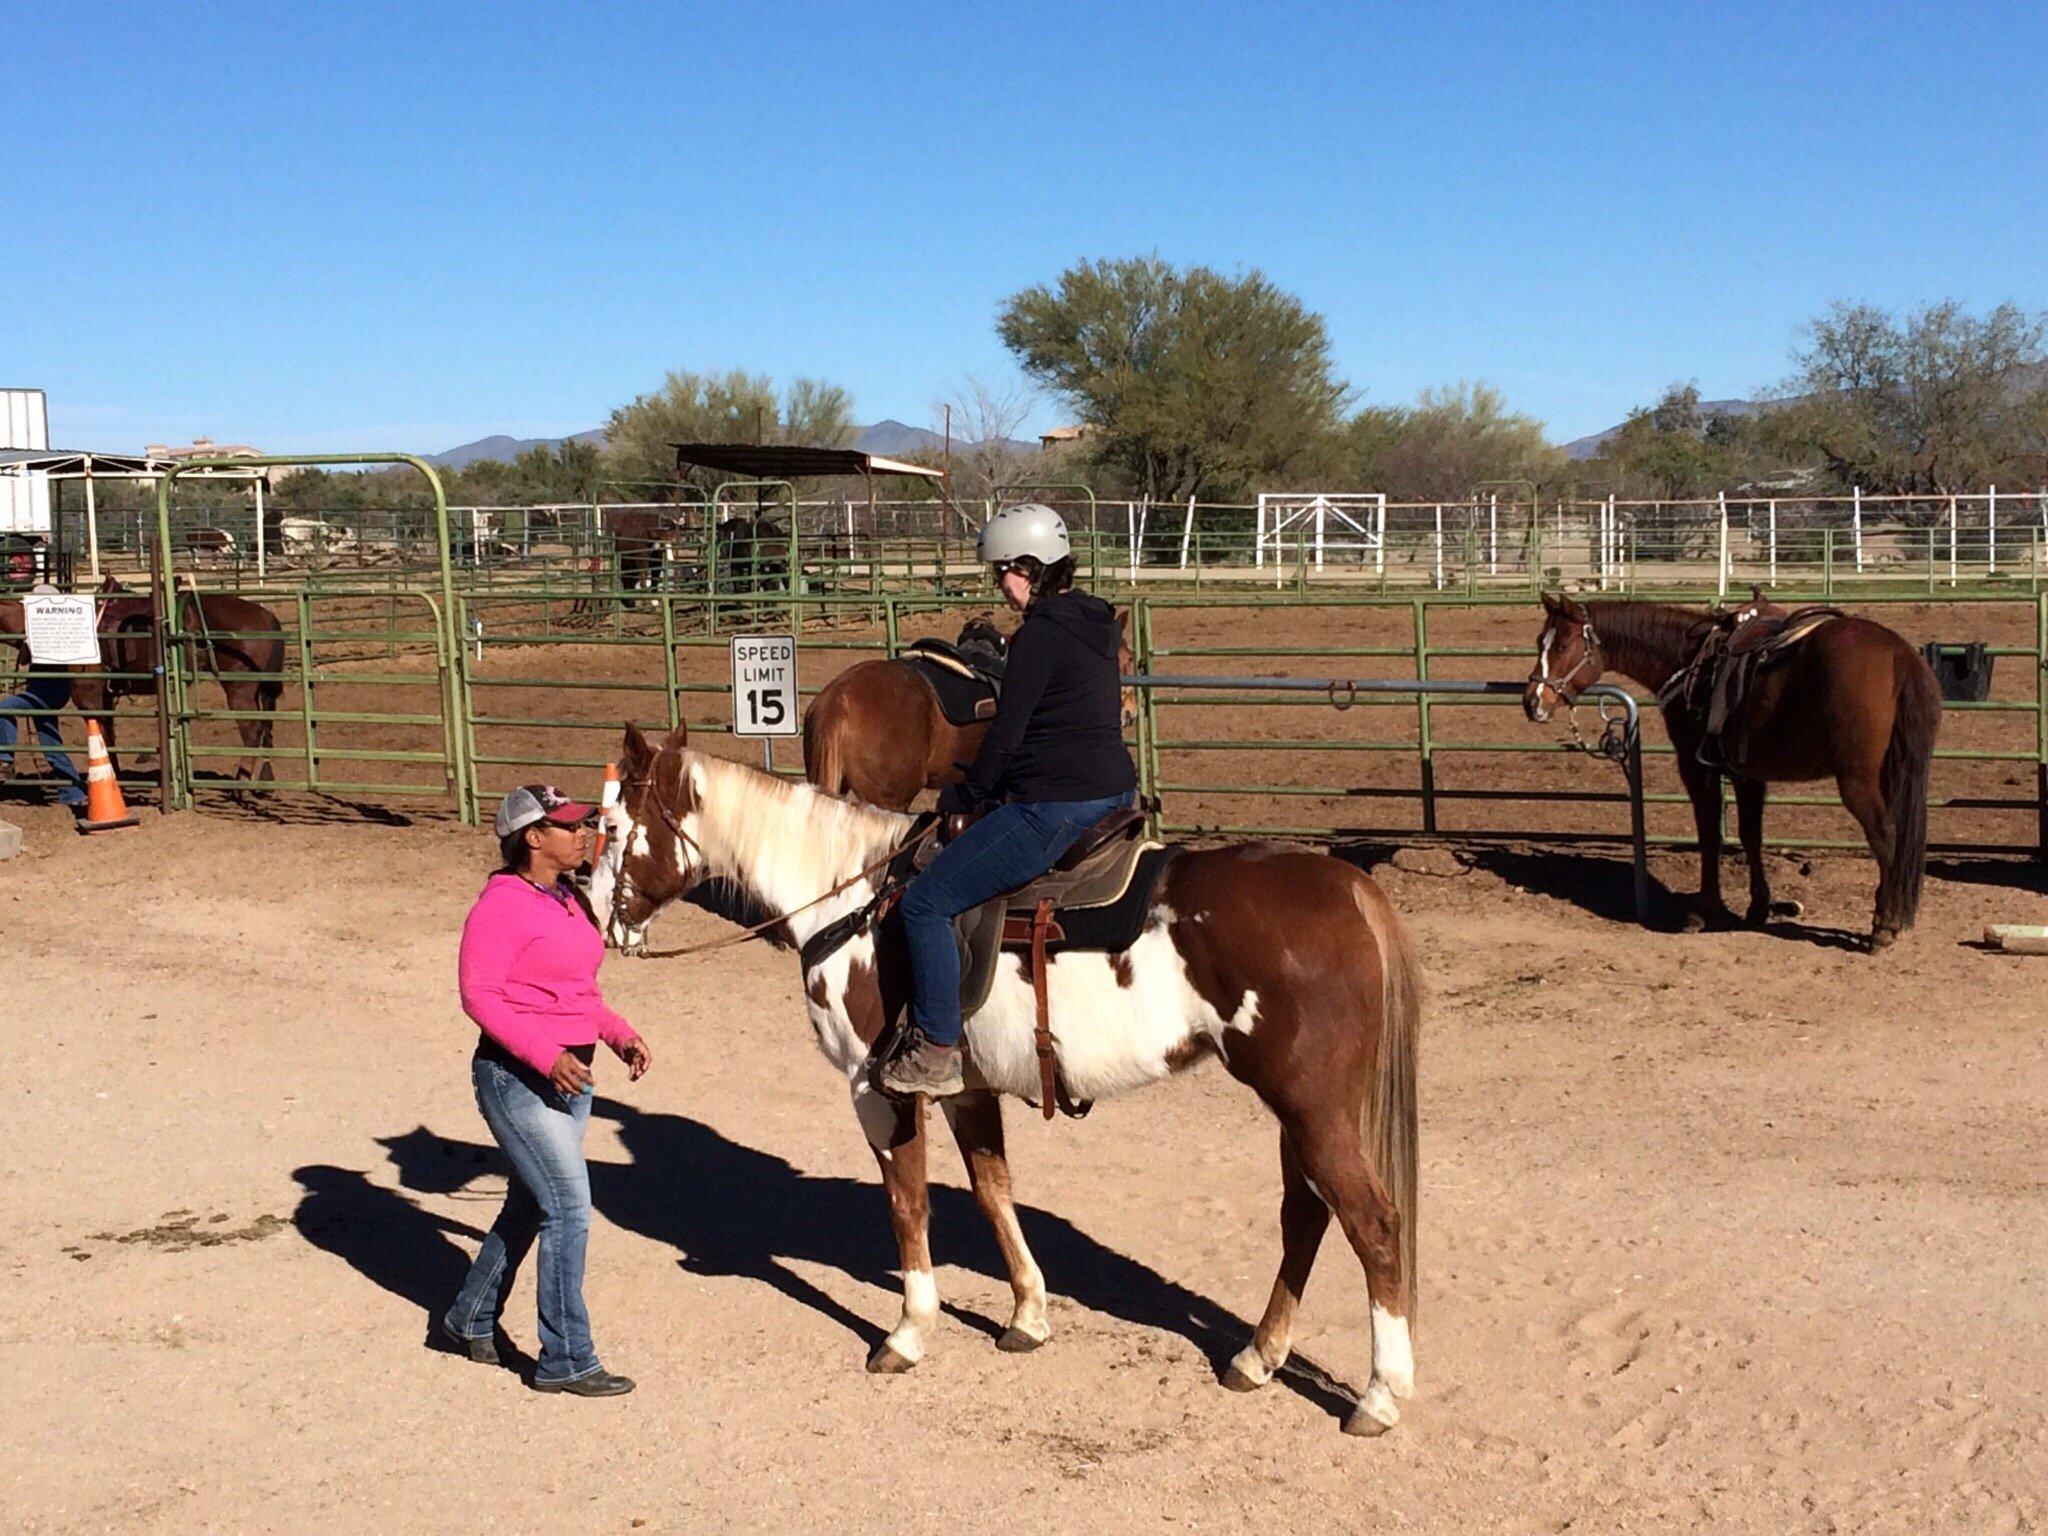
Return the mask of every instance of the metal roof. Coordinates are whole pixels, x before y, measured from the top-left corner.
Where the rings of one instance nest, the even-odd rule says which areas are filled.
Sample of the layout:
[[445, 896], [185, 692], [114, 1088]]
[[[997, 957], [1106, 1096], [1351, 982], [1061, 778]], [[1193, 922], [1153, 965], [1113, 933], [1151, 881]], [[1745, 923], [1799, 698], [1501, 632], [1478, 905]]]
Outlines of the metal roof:
[[943, 481], [946, 474], [941, 470], [849, 449], [804, 446], [724, 443], [674, 443], [678, 472], [693, 465], [752, 479], [790, 479], [821, 476], [891, 474]]
[[104, 452], [89, 450], [29, 449], [0, 449], [0, 468], [63, 474], [83, 473], [88, 460], [94, 470], [103, 470], [109, 473], [145, 473], [160, 468], [158, 462], [141, 455]]

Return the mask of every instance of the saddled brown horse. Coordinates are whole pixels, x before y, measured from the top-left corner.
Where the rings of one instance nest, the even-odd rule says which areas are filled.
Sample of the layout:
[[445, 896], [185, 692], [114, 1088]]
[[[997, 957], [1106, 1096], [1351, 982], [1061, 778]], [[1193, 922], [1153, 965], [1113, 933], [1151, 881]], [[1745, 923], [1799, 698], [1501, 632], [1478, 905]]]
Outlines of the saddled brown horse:
[[[238, 761], [235, 778], [270, 780], [275, 776], [270, 758], [255, 751], [273, 745], [273, 715], [282, 692], [285, 657], [282, 625], [272, 610], [252, 601], [227, 593], [183, 593], [178, 597], [178, 629], [189, 636], [197, 667], [212, 674], [222, 687], [228, 709], [248, 716], [234, 721], [241, 741], [252, 753]], [[123, 697], [155, 697], [159, 653], [154, 596], [131, 592], [109, 575], [99, 589], [101, 603], [98, 627], [106, 676], [85, 673], [73, 682], [74, 707], [102, 721], [110, 751], [114, 745], [113, 705]]]
[[[1264, 1102], [1280, 1123], [1282, 1261], [1263, 1320], [1230, 1369], [1228, 1384], [1244, 1389], [1267, 1383], [1287, 1359], [1296, 1307], [1333, 1213], [1367, 1274], [1373, 1373], [1345, 1428], [1375, 1434], [1394, 1424], [1413, 1383], [1416, 1168], [1416, 1051], [1420, 1020], [1419, 966], [1403, 923], [1380, 888], [1360, 870], [1325, 854], [1262, 843], [1183, 851], [1164, 872], [1139, 938], [1122, 954], [1060, 951], [1045, 966], [1049, 1019], [1062, 1074], [1076, 1097], [1098, 1098], [1158, 1081], [1211, 1055]], [[869, 1359], [870, 1370], [899, 1373], [918, 1363], [941, 1316], [929, 1244], [925, 1104], [884, 1096], [868, 1073], [868, 1053], [908, 994], [908, 958], [895, 931], [865, 926], [840, 947], [809, 948], [821, 931], [872, 907], [877, 869], [910, 838], [913, 820], [689, 749], [683, 728], [656, 747], [629, 725], [621, 754], [624, 799], [607, 813], [607, 851], [594, 872], [591, 897], [614, 939], [645, 926], [658, 910], [708, 879], [726, 879], [796, 945], [810, 1022], [820, 1049], [849, 1084], [855, 1113], [879, 1165], [902, 1261], [902, 1318]], [[940, 1102], [1010, 1274], [1016, 1306], [1000, 1347], [1028, 1351], [1049, 1338], [1045, 1283], [1013, 1207], [999, 1098], [1040, 1092], [1033, 984], [1013, 954], [999, 967], [988, 1001], [965, 1021], [970, 1091]], [[1164, 1198], [1182, 1198], [1201, 1181], [1199, 1170], [1157, 1168]]]
[[[1748, 923], [1760, 926], [1770, 918], [1771, 900], [1762, 852], [1762, 819], [1768, 784], [1832, 778], [1877, 860], [1880, 872], [1870, 938], [1872, 949], [1888, 945], [1915, 920], [1926, 857], [1926, 807], [1931, 757], [1942, 711], [1938, 685], [1922, 656], [1896, 632], [1869, 619], [1847, 615], [1830, 619], [1756, 675], [1719, 739], [1720, 760], [1733, 784], [1749, 877]], [[1722, 770], [1699, 760], [1706, 723], [1692, 690], [1671, 688], [1724, 617], [1674, 605], [1638, 601], [1584, 602], [1544, 593], [1545, 618], [1523, 700], [1529, 719], [1542, 721], [1611, 669], [1658, 693], [1680, 775], [1692, 804], [1701, 852], [1701, 891], [1692, 927], [1731, 924], [1720, 886]]]
[[[988, 728], [987, 720], [956, 726], [947, 721], [935, 692], [917, 667], [898, 657], [857, 662], [824, 685], [804, 715], [803, 744], [806, 778], [832, 794], [849, 796], [889, 810], [905, 811], [922, 790], [938, 790], [958, 781], [977, 753]], [[1122, 690], [1122, 719], [1127, 727], [1136, 719], [1135, 690]], [[1120, 642], [1118, 659], [1121, 672], [1133, 671], [1133, 655], [1127, 638]], [[972, 620], [962, 632], [963, 642], [979, 625], [994, 630], [985, 617]], [[1118, 623], [1127, 631], [1129, 610], [1121, 610]]]

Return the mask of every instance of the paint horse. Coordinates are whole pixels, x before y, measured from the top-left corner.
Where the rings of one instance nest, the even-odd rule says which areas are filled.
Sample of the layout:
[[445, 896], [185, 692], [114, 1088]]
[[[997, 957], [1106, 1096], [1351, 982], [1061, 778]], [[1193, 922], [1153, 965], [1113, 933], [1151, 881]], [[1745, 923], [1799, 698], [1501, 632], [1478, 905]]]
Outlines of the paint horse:
[[[1288, 1358], [1294, 1312], [1332, 1214], [1365, 1269], [1371, 1304], [1373, 1374], [1344, 1428], [1373, 1435], [1395, 1424], [1414, 1379], [1410, 1324], [1415, 1299], [1416, 1053], [1421, 1001], [1417, 961], [1400, 917], [1368, 875], [1330, 856], [1265, 843], [1183, 851], [1166, 867], [1137, 941], [1122, 954], [1059, 952], [1046, 965], [1050, 1023], [1065, 1083], [1076, 1098], [1098, 1099], [1158, 1081], [1211, 1055], [1260, 1098], [1280, 1122], [1282, 1263], [1264, 1317], [1225, 1379], [1242, 1390], [1266, 1383]], [[902, 1262], [901, 1320], [869, 1358], [871, 1372], [904, 1372], [921, 1360], [940, 1311], [928, 1241], [927, 1143], [922, 1102], [886, 1096], [873, 1084], [868, 1053], [907, 1002], [910, 970], [896, 925], [863, 926], [842, 946], [806, 945], [877, 897], [874, 874], [910, 837], [913, 819], [784, 782], [745, 765], [690, 750], [680, 728], [657, 747], [628, 725], [622, 754], [623, 798], [608, 814], [608, 849], [593, 877], [592, 896], [614, 939], [626, 940], [664, 906], [710, 878], [728, 881], [798, 949], [810, 1023], [822, 1052], [847, 1081], [857, 1118], [879, 1165]], [[940, 1102], [1007, 1266], [1016, 1306], [1000, 1347], [1028, 1351], [1049, 1338], [1045, 1283], [1013, 1208], [999, 1096], [1032, 1097], [1040, 1091], [1034, 991], [1018, 955], [1004, 954], [987, 1002], [966, 1021], [969, 1091]]]
[[[804, 715], [803, 741], [806, 778], [831, 794], [846, 795], [889, 810], [906, 811], [920, 791], [941, 789], [960, 780], [978, 751], [992, 716], [961, 722], [950, 720], [937, 692], [919, 665], [906, 656], [857, 662], [824, 685]], [[959, 636], [963, 646], [973, 637], [1002, 636], [985, 616], [970, 620]], [[1127, 727], [1137, 719], [1135, 689], [1122, 689], [1122, 723]], [[1119, 668], [1127, 675], [1135, 668], [1127, 638], [1119, 646]], [[1128, 630], [1129, 610], [1118, 614], [1120, 627]]]
[[1682, 782], [1692, 804], [1701, 853], [1701, 889], [1691, 928], [1733, 924], [1720, 890], [1722, 774], [1732, 778], [1751, 891], [1746, 922], [1759, 927], [1771, 916], [1771, 901], [1762, 848], [1762, 818], [1769, 784], [1832, 778], [1877, 860], [1880, 872], [1870, 936], [1872, 950], [1891, 944], [1915, 920], [1925, 866], [1927, 798], [1931, 756], [1942, 713], [1939, 689], [1926, 661], [1897, 632], [1850, 614], [1829, 619], [1758, 668], [1718, 737], [1716, 763], [1701, 761], [1707, 724], [1699, 690], [1684, 686], [1688, 669], [1725, 618], [1701, 611], [1651, 602], [1587, 602], [1544, 593], [1545, 616], [1523, 701], [1529, 719], [1541, 722], [1610, 669], [1658, 693]]

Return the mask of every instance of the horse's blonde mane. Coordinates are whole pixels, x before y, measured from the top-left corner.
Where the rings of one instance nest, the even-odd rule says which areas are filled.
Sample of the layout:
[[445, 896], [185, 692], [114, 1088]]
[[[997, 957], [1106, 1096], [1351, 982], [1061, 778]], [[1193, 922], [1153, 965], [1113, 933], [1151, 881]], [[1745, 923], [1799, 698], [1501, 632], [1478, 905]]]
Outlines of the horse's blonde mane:
[[793, 903], [813, 898], [874, 861], [901, 839], [913, 818], [825, 794], [808, 783], [789, 782], [744, 764], [685, 748], [681, 753], [683, 772], [697, 775], [702, 788], [695, 805], [704, 856], [711, 861], [713, 873], [734, 880], [770, 900]]

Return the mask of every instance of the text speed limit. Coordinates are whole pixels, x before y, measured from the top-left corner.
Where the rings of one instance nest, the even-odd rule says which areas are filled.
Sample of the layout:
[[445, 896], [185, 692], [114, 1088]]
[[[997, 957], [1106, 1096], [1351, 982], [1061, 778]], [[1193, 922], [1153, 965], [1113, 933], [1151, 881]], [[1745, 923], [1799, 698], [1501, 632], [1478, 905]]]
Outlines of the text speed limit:
[[737, 635], [731, 641], [734, 734], [745, 737], [792, 736], [801, 732], [798, 698], [796, 642], [792, 635]]

